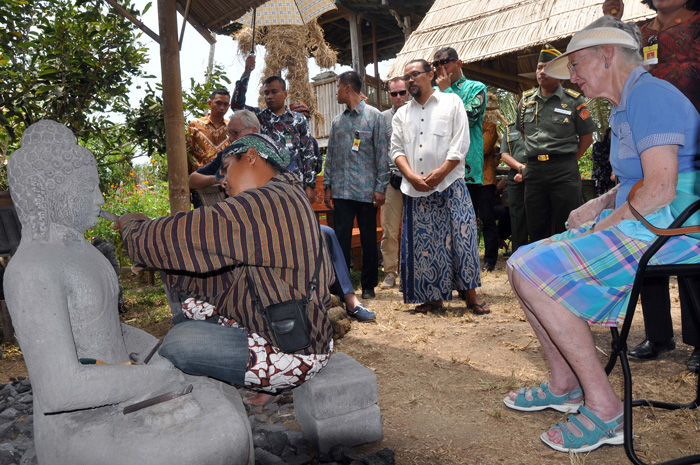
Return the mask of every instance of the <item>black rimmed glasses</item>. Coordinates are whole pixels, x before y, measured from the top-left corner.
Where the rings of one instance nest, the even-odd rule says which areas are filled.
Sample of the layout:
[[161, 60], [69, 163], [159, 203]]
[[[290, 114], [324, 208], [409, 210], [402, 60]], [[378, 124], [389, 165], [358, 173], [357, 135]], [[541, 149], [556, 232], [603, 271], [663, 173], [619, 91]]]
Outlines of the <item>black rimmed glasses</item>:
[[441, 58], [443, 59], [434, 60], [431, 65], [435, 68], [436, 68], [440, 65], [445, 65], [453, 61], [457, 61], [457, 59], [453, 58]]
[[[391, 95], [391, 97], [404, 96], [407, 92], [406, 90], [402, 90], [400, 91], [392, 91], [388, 93]], [[405, 78], [404, 76], [404, 80], [406, 80]]]
[[423, 74], [431, 72], [432, 71], [413, 71], [412, 73], [404, 75], [402, 78], [404, 81], [415, 80], [419, 75]]

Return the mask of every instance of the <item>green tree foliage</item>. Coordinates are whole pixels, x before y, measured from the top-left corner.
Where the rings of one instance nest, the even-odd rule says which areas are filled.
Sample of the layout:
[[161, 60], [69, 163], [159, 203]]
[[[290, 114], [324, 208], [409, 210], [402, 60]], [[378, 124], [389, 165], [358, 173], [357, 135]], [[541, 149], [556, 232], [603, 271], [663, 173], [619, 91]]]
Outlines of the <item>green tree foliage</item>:
[[95, 153], [102, 174], [113, 177], [122, 174], [137, 150], [134, 137], [126, 125], [113, 122], [106, 115], [122, 115], [127, 118], [131, 110], [127, 100], [128, 88], [146, 60], [146, 50], [137, 42], [138, 36], [132, 24], [98, 0], [4, 0], [0, 16], [0, 143], [3, 157], [17, 148], [21, 134], [31, 124], [43, 118], [49, 118], [65, 124], [72, 129], [81, 144]]

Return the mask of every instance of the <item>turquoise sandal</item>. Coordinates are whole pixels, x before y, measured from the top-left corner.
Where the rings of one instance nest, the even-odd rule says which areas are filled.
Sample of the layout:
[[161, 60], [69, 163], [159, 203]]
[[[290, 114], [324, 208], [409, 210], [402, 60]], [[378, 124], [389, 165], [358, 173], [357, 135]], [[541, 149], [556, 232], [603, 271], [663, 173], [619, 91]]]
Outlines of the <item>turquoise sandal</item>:
[[579, 407], [579, 413], [589, 419], [593, 425], [593, 429], [588, 429], [575, 415], [570, 415], [568, 420], [581, 431], [582, 436], [576, 435], [564, 422], [560, 422], [551, 429], [558, 428], [562, 431], [563, 444], [554, 443], [549, 438], [547, 432], [543, 433], [539, 438], [550, 447], [558, 451], [568, 453], [568, 452], [583, 453], [594, 450], [603, 445], [620, 445], [624, 443], [624, 432], [620, 428], [623, 424], [623, 413], [608, 422], [603, 421], [596, 415], [584, 406]]
[[[549, 408], [565, 413], [576, 413], [583, 404], [583, 391], [579, 388], [569, 393], [558, 396], [553, 394], [548, 387], [548, 382], [543, 382], [539, 387], [546, 396], [541, 399], [537, 392], [538, 387], [526, 388], [518, 389], [516, 399], [512, 400], [508, 395], [504, 399], [504, 404], [508, 407], [515, 410], [528, 412], [543, 410]], [[529, 389], [532, 394], [532, 400], [526, 399], [526, 394]], [[580, 399], [579, 401], [572, 402], [573, 399]]]

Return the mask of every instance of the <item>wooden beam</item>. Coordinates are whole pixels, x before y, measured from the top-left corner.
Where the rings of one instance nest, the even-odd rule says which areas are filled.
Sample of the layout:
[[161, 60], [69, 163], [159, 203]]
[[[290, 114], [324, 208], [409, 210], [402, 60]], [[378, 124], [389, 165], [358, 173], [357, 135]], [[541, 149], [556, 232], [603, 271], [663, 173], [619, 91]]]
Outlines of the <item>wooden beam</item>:
[[365, 70], [363, 55], [363, 51], [362, 36], [360, 26], [361, 16], [354, 12], [350, 12], [349, 17], [350, 34], [351, 40], [352, 62], [352, 67], [360, 76], [364, 80]]
[[158, 0], [158, 11], [159, 31], [161, 39], [160, 49], [166, 143], [171, 214], [190, 210], [185, 133], [185, 124], [183, 110], [180, 64], [177, 31], [176, 0]]
[[130, 21], [150, 37], [158, 43], [160, 43], [160, 39], [158, 35], [137, 18], [135, 17], [120, 5], [114, 0], [106, 0], [118, 13]]
[[181, 50], [184, 34], [189, 16], [191, 5], [191, 1], [193, 0], [187, 0], [185, 11], [183, 18], [181, 30], [180, 35], [178, 42], [178, 49]]
[[382, 91], [380, 83], [380, 78], [378, 66], [377, 49], [376, 31], [376, 27], [374, 22], [372, 22], [372, 55], [374, 66], [374, 71], [375, 77], [379, 83], [377, 86], [377, 105], [380, 106], [382, 101], [381, 97]]
[[[210, 44], [215, 43], [216, 39], [210, 32], [208, 28], [201, 23], [193, 14], [190, 14], [188, 20], [187, 20], [198, 33]], [[180, 14], [184, 17], [185, 15], [185, 10], [178, 1], [174, 6]]]

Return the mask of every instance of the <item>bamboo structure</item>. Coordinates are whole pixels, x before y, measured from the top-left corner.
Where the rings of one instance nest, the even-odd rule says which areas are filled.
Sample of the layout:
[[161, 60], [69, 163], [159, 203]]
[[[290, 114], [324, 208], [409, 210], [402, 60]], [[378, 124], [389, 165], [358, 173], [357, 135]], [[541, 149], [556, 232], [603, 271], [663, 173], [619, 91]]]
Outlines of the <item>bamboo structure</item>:
[[185, 125], [183, 109], [178, 39], [177, 35], [176, 0], [158, 0], [159, 29], [165, 129], [171, 214], [190, 210], [185, 135]]

